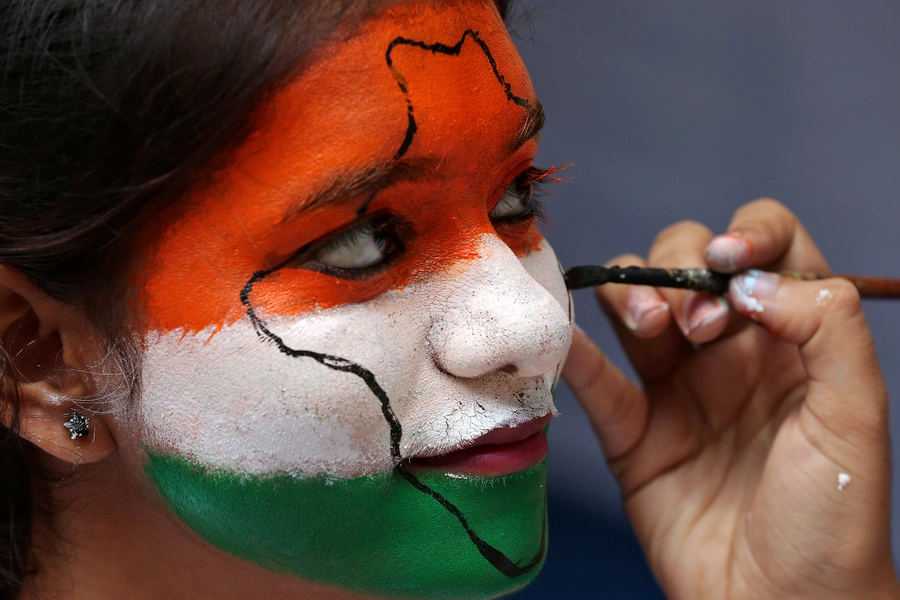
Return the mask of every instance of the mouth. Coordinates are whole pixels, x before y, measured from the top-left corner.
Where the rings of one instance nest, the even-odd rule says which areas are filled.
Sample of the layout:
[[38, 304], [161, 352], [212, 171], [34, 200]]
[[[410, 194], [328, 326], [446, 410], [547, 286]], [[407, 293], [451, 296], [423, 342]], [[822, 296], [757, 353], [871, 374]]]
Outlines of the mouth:
[[410, 470], [420, 470], [480, 476], [499, 476], [518, 472], [538, 464], [546, 458], [548, 448], [546, 437], [543, 430], [552, 418], [552, 413], [512, 427], [499, 427], [471, 441], [462, 449], [434, 456], [412, 458], [405, 463]]

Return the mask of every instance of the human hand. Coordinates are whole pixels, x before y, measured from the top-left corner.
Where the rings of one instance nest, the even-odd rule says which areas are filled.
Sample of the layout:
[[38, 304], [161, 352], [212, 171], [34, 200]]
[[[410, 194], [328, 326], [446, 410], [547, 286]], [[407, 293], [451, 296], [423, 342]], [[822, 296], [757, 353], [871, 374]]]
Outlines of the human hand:
[[[643, 390], [629, 381], [579, 329], [562, 375], [587, 411], [621, 486], [625, 507], [659, 583], [671, 599], [787, 598], [900, 598], [890, 547], [890, 452], [887, 393], [856, 289], [844, 279], [798, 281], [753, 271], [734, 276], [728, 296], [730, 303], [699, 293], [628, 286], [601, 286], [596, 292], [643, 384]], [[660, 232], [645, 261], [638, 256], [619, 256], [609, 264], [667, 267], [709, 267], [719, 271], [738, 272], [749, 269], [829, 272], [826, 262], [797, 218], [778, 202], [762, 199], [739, 208], [725, 236], [714, 237], [708, 229], [692, 221], [680, 223]]]

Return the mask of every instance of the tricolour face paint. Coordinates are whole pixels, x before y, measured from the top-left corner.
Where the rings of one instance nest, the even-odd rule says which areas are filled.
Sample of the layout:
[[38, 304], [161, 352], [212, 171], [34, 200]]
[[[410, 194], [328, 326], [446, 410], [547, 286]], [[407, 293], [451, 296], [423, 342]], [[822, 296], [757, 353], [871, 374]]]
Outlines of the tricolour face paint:
[[[232, 554], [286, 574], [375, 595], [424, 598], [490, 598], [527, 584], [542, 563], [546, 541], [544, 469], [534, 431], [554, 412], [551, 389], [570, 340], [570, 304], [556, 260], [530, 218], [526, 193], [536, 147], [534, 123], [542, 117], [528, 77], [492, 3], [406, 4], [383, 13], [346, 40], [323, 48], [304, 75], [277, 92], [256, 117], [256, 130], [212, 181], [148, 225], [145, 234], [153, 253], [135, 279], [145, 344], [140, 421], [149, 455], [148, 474], [176, 514], [199, 535]], [[452, 451], [501, 439], [506, 443], [478, 467], [455, 468]], [[511, 432], [528, 431], [528, 440], [508, 440]]]

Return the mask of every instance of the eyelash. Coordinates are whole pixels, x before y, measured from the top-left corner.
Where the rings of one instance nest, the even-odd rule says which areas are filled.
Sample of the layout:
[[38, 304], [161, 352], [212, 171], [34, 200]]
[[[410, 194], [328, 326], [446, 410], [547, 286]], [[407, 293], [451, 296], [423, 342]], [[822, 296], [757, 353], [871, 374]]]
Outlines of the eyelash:
[[530, 210], [525, 213], [506, 218], [497, 219], [497, 222], [511, 224], [527, 221], [536, 221], [542, 224], [547, 224], [546, 208], [539, 199], [545, 192], [544, 187], [549, 183], [560, 182], [559, 178], [547, 178], [559, 170], [554, 167], [547, 169], [531, 166], [515, 178], [507, 189], [512, 188], [517, 195], [529, 194], [528, 202]]
[[[363, 279], [389, 266], [404, 249], [402, 237], [398, 231], [399, 222], [388, 215], [381, 215], [355, 225], [332, 238], [329, 242], [319, 245], [317, 249], [302, 252], [307, 258], [304, 262], [304, 267], [344, 279]], [[546, 224], [546, 212], [538, 197], [542, 195], [544, 184], [562, 181], [558, 178], [548, 177], [561, 169], [554, 167], [543, 169], [532, 166], [521, 173], [507, 187], [497, 205], [511, 192], [527, 210], [519, 213], [491, 219], [498, 226], [516, 226], [522, 223], [535, 221]], [[383, 258], [369, 266], [353, 267], [349, 268], [325, 264], [315, 258], [323, 253], [339, 254], [344, 251], [350, 251], [368, 236], [374, 237], [381, 235], [379, 241], [386, 246], [376, 251], [383, 252]]]

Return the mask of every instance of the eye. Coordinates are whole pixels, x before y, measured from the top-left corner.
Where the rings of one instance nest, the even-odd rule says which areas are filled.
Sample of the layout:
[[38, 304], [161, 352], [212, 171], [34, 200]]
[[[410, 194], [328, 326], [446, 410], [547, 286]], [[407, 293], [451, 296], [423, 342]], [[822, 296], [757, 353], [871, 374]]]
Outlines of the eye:
[[382, 264], [393, 254], [401, 248], [399, 240], [387, 221], [367, 221], [345, 231], [312, 253], [311, 262], [328, 269], [356, 271], [374, 268]]
[[521, 175], [506, 188], [503, 195], [491, 211], [490, 216], [491, 220], [497, 221], [514, 219], [518, 217], [530, 216], [532, 208], [533, 183], [528, 179], [524, 179]]
[[[491, 211], [489, 216], [493, 222], [514, 222], [534, 219], [543, 220], [544, 215], [542, 206], [536, 196], [540, 194], [538, 187], [544, 183], [547, 176], [556, 172], [557, 169], [542, 169], [531, 167], [519, 175], [506, 189], [503, 195]], [[558, 179], [550, 179], [552, 183]]]

